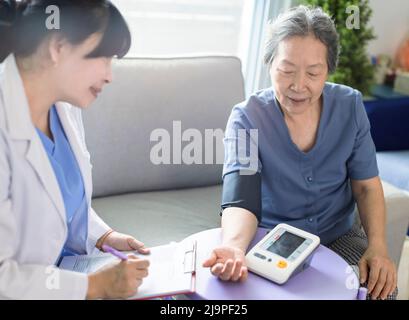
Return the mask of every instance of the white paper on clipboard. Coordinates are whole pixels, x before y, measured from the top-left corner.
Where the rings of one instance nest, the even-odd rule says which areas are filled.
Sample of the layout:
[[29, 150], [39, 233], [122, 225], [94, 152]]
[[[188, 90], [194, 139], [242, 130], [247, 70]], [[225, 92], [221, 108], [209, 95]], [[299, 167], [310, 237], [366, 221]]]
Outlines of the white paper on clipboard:
[[[149, 272], [148, 277], [144, 278], [142, 284], [138, 289], [137, 294], [128, 299], [146, 299], [171, 295], [191, 293], [195, 291], [196, 254], [197, 246], [196, 241], [183, 242], [179, 243], [174, 243], [150, 248], [150, 255], [142, 255], [138, 253], [132, 252], [134, 254], [150, 261]], [[91, 273], [112, 262], [119, 259], [108, 253], [101, 253], [96, 255], [83, 255], [64, 257], [59, 266], [62, 269], [85, 273]]]

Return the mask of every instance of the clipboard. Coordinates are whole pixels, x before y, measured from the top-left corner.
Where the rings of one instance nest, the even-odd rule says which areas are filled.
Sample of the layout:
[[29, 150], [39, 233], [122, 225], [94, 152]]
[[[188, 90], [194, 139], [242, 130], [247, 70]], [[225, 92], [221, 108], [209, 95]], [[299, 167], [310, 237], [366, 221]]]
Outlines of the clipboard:
[[[142, 284], [138, 289], [137, 294], [127, 299], [151, 299], [174, 295], [194, 293], [196, 284], [197, 241], [181, 241], [183, 242], [159, 246], [150, 248], [151, 253], [148, 255], [143, 255], [136, 252], [127, 252], [146, 259], [150, 260], [149, 273], [148, 277], [144, 278]], [[81, 255], [66, 257], [63, 258], [59, 266], [62, 269], [85, 273], [90, 273], [95, 272], [104, 266], [119, 259], [108, 253], [100, 253], [95, 255]]]

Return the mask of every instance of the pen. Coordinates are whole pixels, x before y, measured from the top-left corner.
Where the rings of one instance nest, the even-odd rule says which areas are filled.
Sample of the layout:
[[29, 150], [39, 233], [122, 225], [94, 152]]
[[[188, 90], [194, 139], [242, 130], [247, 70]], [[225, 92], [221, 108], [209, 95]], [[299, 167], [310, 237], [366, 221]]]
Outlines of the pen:
[[357, 295], [358, 300], [366, 300], [367, 294], [367, 290], [368, 292], [367, 288], [363, 287], [360, 287], [358, 291], [358, 297]]
[[102, 245], [102, 249], [106, 252], [108, 252], [122, 260], [128, 260], [128, 256], [125, 254], [121, 252], [120, 252], [113, 248], [107, 245]]

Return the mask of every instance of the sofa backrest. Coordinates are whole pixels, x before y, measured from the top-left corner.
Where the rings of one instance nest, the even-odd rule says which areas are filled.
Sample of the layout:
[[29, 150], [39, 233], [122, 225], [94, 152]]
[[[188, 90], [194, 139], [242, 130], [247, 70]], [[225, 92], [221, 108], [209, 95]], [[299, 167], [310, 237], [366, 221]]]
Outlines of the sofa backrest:
[[[143, 58], [114, 60], [113, 65], [113, 82], [107, 86], [92, 106], [83, 112], [83, 116], [87, 145], [89, 149], [93, 166], [94, 197], [124, 193], [215, 185], [221, 182], [222, 164], [188, 164], [178, 160], [179, 151], [170, 155], [171, 164], [154, 164], [150, 154], [164, 156], [162, 152], [155, 152], [167, 141], [164, 132], [169, 132], [170, 141], [177, 148], [169, 148], [175, 152], [180, 144], [182, 152], [190, 142], [200, 142], [194, 135], [187, 141], [181, 142], [178, 132], [184, 133], [188, 129], [193, 128], [199, 130], [204, 141], [206, 129], [224, 131], [228, 117], [233, 106], [244, 99], [244, 82], [242, 77], [240, 60], [236, 57], [218, 56], [207, 57], [173, 58]], [[205, 145], [209, 145], [209, 141], [202, 143], [203, 163], [209, 163], [205, 159]], [[224, 147], [214, 144], [214, 153]]]

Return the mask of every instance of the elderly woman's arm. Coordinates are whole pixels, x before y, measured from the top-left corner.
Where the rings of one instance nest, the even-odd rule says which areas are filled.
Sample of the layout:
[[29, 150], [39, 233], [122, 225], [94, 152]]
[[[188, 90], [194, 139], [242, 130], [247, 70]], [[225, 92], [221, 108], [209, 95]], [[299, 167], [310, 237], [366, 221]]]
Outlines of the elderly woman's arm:
[[387, 248], [385, 232], [385, 222], [386, 218], [384, 197], [381, 183], [379, 177], [363, 180], [351, 180], [352, 190], [357, 203], [361, 221], [368, 238], [368, 248], [359, 263], [360, 277], [360, 283], [368, 282], [368, 291], [373, 299], [380, 298], [384, 299], [396, 289], [397, 280], [396, 267], [389, 257]]
[[246, 280], [248, 272], [245, 259], [245, 254], [247, 249], [257, 230], [258, 223], [261, 215], [261, 177], [259, 173], [252, 175], [242, 175], [237, 171], [228, 174], [224, 176], [222, 203], [222, 245], [214, 249], [211, 255], [203, 264], [204, 267], [209, 267], [213, 275], [217, 276], [222, 280], [242, 281]]
[[222, 230], [223, 236], [222, 245], [214, 249], [211, 255], [207, 260], [203, 262], [203, 267], [209, 267], [213, 275], [214, 275], [225, 281], [243, 281], [247, 279], [248, 272], [245, 259], [245, 253], [257, 230], [258, 221], [255, 215], [246, 209], [235, 207], [231, 207], [224, 210], [222, 218]]

